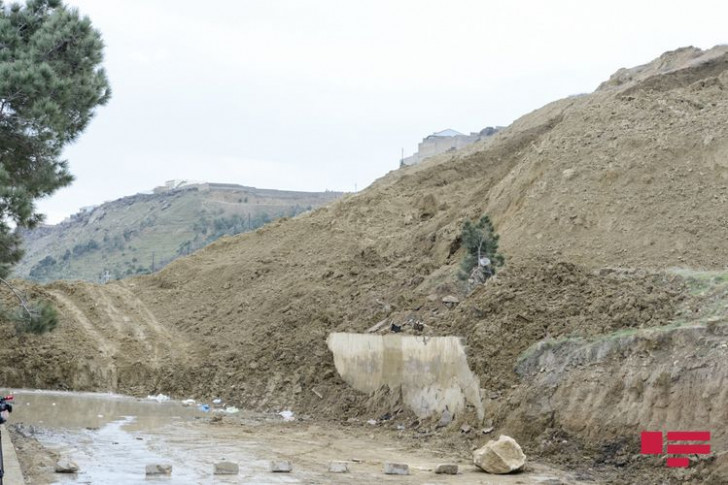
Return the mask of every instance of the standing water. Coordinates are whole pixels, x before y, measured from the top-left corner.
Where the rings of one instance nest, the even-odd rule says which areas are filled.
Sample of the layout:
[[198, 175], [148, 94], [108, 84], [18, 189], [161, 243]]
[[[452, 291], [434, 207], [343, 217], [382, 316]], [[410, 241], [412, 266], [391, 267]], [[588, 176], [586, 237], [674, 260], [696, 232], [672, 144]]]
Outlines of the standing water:
[[[34, 426], [38, 431], [35, 435], [42, 445], [72, 459], [80, 466], [77, 474], [56, 474], [55, 484], [146, 484], [156, 481], [172, 484], [250, 483], [298, 483], [295, 477], [272, 475], [267, 472], [268, 461], [260, 459], [253, 454], [257, 443], [241, 439], [241, 432], [231, 432], [231, 428], [210, 426], [206, 421], [210, 414], [174, 401], [145, 400], [112, 394], [81, 393], [19, 390], [11, 392], [15, 395], [15, 406], [10, 422]], [[226, 460], [240, 464], [240, 476], [212, 476], [214, 463]], [[173, 465], [172, 476], [154, 479], [145, 478], [145, 465], [158, 463]]]
[[[33, 436], [48, 448], [68, 457], [79, 465], [78, 474], [55, 474], [52, 483], [62, 485], [73, 483], [100, 485], [147, 485], [161, 483], [173, 485], [242, 484], [277, 484], [286, 483], [370, 485], [383, 483], [420, 483], [470, 485], [486, 483], [502, 485], [560, 483], [582, 483], [574, 477], [532, 462], [533, 472], [500, 476], [484, 474], [473, 467], [470, 458], [423, 448], [419, 439], [407, 446], [407, 438], [417, 431], [400, 430], [402, 442], [372, 431], [378, 426], [362, 423], [358, 426], [329, 426], [311, 421], [288, 420], [259, 414], [239, 413], [237, 418], [211, 422], [210, 413], [172, 401], [133, 398], [111, 394], [75, 393], [15, 390], [15, 406], [10, 422], [34, 426]], [[382, 475], [382, 464], [388, 461], [410, 464], [410, 476]], [[241, 469], [238, 476], [213, 476], [213, 465], [223, 461], [237, 463]], [[149, 464], [167, 464], [173, 467], [171, 477], [145, 478], [145, 467]], [[434, 465], [445, 460], [461, 464], [461, 473], [455, 476], [433, 474]], [[270, 460], [292, 460], [293, 472], [289, 474], [269, 473]], [[352, 473], [333, 475], [327, 469], [331, 461], [346, 461]]]

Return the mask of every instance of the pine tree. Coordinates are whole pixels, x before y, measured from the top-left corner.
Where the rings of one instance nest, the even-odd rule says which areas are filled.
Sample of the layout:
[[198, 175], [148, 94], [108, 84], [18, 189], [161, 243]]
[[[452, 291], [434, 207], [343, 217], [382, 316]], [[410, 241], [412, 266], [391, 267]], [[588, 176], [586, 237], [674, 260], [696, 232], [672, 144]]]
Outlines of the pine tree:
[[484, 214], [476, 225], [469, 220], [464, 223], [461, 235], [462, 246], [466, 248], [466, 254], [461, 264], [461, 269], [460, 278], [467, 279], [471, 272], [479, 263], [482, 258], [488, 258], [490, 261], [490, 269], [494, 275], [497, 268], [503, 265], [505, 260], [503, 255], [498, 252], [498, 244], [499, 236], [495, 232], [493, 225], [488, 216]]
[[60, 0], [29, 0], [25, 6], [18, 4], [5, 4], [0, 0], [0, 278], [5, 276], [22, 255], [17, 229], [34, 227], [43, 219], [34, 206], [35, 200], [49, 195], [72, 182], [66, 161], [60, 159], [63, 147], [76, 139], [89, 123], [97, 106], [105, 104], [111, 95], [108, 80], [101, 66], [103, 58], [103, 44], [100, 33], [94, 29], [88, 17], [81, 17], [76, 9], [66, 7]]

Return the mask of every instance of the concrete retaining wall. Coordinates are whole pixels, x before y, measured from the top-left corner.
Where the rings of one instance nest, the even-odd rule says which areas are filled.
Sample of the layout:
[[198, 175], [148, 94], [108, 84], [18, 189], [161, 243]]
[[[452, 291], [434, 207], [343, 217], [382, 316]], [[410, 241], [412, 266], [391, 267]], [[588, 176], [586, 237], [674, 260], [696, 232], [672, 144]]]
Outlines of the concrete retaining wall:
[[326, 341], [333, 354], [336, 368], [343, 379], [354, 388], [363, 392], [372, 393], [384, 386], [388, 386], [392, 389], [400, 388], [405, 402], [420, 418], [441, 413], [447, 408], [452, 413], [460, 413], [468, 402], [474, 406], [480, 418], [484, 415], [480, 392], [480, 381], [469, 368], [462, 339], [458, 337], [433, 337], [332, 333]]
[[25, 483], [12, 441], [9, 433], [4, 425], [0, 425], [0, 432], [2, 443], [2, 452], [4, 468], [4, 476], [1, 482], [5, 485], [24, 485]]

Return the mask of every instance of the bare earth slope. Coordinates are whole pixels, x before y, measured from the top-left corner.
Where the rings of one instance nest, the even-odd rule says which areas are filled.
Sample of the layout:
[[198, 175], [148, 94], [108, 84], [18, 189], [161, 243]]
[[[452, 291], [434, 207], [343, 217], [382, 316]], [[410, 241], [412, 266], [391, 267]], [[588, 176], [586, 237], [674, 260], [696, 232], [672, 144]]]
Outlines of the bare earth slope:
[[[550, 453], [547, 444], [564, 432], [578, 450], [594, 449], [593, 464], [609, 463], [600, 447], [633, 451], [638, 425], [659, 424], [655, 414], [640, 414], [639, 406], [654, 406], [655, 399], [629, 401], [631, 417], [595, 418], [614, 402], [604, 399], [582, 407], [576, 390], [586, 380], [595, 391], [609, 385], [617, 393], [628, 392], [633, 384], [615, 388], [615, 375], [637, 376], [645, 340], [621, 340], [610, 336], [619, 331], [652, 332], [648, 328], [697, 321], [699, 333], [707, 303], [690, 293], [690, 281], [663, 270], [676, 266], [720, 270], [728, 257], [728, 47], [705, 52], [687, 48], [664, 55], [646, 66], [620, 71], [594, 93], [558, 101], [529, 114], [490, 139], [463, 152], [439, 157], [390, 173], [361, 193], [350, 195], [315, 212], [276, 222], [252, 233], [226, 238], [175, 262], [156, 275], [134, 279], [114, 287], [57, 286], [44, 289], [65, 308], [62, 328], [55, 334], [32, 338], [44, 349], [66, 349], [71, 331], [98, 345], [93, 361], [105, 369], [106, 355], [124, 343], [123, 312], [132, 311], [143, 320], [144, 339], [161, 340], [164, 331], [172, 336], [162, 348], [129, 333], [134, 352], [157, 351], [158, 359], [138, 363], [127, 357], [122, 361], [149, 374], [149, 379], [108, 380], [107, 386], [139, 392], [166, 392], [181, 396], [213, 396], [259, 408], [283, 408], [335, 417], [396, 410], [396, 396], [367, 398], [350, 390], [337, 378], [324, 340], [331, 331], [363, 331], [381, 320], [401, 324], [412, 318], [423, 320], [428, 335], [464, 335], [470, 348], [469, 359], [488, 396], [487, 419], [523, 439], [529, 453]], [[463, 254], [458, 236], [463, 222], [486, 213], [495, 221], [508, 269], [467, 296], [455, 276]], [[587, 346], [601, 339], [609, 343], [598, 356], [588, 354], [577, 366], [571, 358], [572, 345], [553, 355], [527, 349], [538, 342], [570, 342]], [[65, 300], [69, 300], [88, 317], [101, 310], [120, 325], [90, 328]], [[672, 357], [665, 340], [657, 340], [651, 365], [665, 373]], [[674, 381], [674, 392], [692, 399], [701, 394], [701, 378]], [[697, 353], [690, 365], [714, 368], [716, 375], [725, 375], [725, 359]], [[59, 385], [41, 374], [33, 379], [18, 359], [23, 385]], [[669, 426], [695, 425], [690, 415], [670, 414]], [[452, 311], [440, 303], [441, 296], [458, 293], [461, 304]], [[676, 352], [690, 354], [693, 339], [675, 339]], [[649, 374], [646, 386], [666, 386], [665, 378]], [[711, 325], [720, 325], [726, 318], [725, 308], [715, 314]], [[728, 438], [721, 434], [714, 446], [725, 450]], [[594, 373], [580, 375], [582, 364], [594, 366]], [[717, 396], [716, 405], [728, 405], [726, 393]], [[562, 380], [574, 384], [565, 389], [554, 385]], [[639, 270], [598, 270], [607, 267]], [[557, 413], [560, 406], [575, 412]]]

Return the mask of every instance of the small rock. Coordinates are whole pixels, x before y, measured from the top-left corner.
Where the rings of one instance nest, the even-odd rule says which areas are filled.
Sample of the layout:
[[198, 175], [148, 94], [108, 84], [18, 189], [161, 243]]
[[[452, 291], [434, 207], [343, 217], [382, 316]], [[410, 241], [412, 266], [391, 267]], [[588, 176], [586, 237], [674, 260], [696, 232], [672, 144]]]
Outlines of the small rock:
[[146, 476], [167, 476], [171, 475], [172, 471], [172, 465], [166, 464], [147, 464], [146, 467]]
[[330, 462], [329, 467], [329, 472], [332, 473], [349, 473], [348, 463], [346, 462], [332, 461], [334, 462]]
[[482, 434], [487, 434], [491, 433], [494, 429], [494, 427], [490, 426], [492, 427], [485, 428], [481, 430]]
[[473, 453], [473, 461], [476, 466], [489, 473], [500, 474], [505, 474], [521, 470], [525, 465], [526, 457], [521, 448], [513, 438], [501, 434], [498, 440], [491, 440], [484, 446]]
[[276, 473], [288, 473], [292, 471], [292, 465], [290, 461], [282, 461], [270, 461], [270, 471]]
[[453, 308], [459, 304], [460, 302], [458, 298], [453, 295], [449, 295], [442, 298], [442, 303], [443, 303], [449, 308]]
[[452, 421], [453, 419], [451, 414], [448, 409], [445, 409], [442, 414], [441, 418], [438, 423], [437, 428], [445, 427], [449, 425]]
[[225, 461], [217, 463], [214, 464], [213, 475], [237, 475], [239, 472], [239, 465], [236, 463]]
[[383, 473], [389, 475], [409, 475], [409, 466], [406, 464], [385, 462], [383, 465]]
[[435, 469], [435, 474], [440, 474], [457, 475], [459, 470], [458, 464], [438, 464]]
[[472, 429], [470, 425], [466, 424], [463, 424], [460, 429], [461, 433], [465, 434], [469, 433]]
[[77, 464], [68, 457], [63, 457], [55, 464], [55, 473], [74, 473], [78, 472], [79, 468]]

